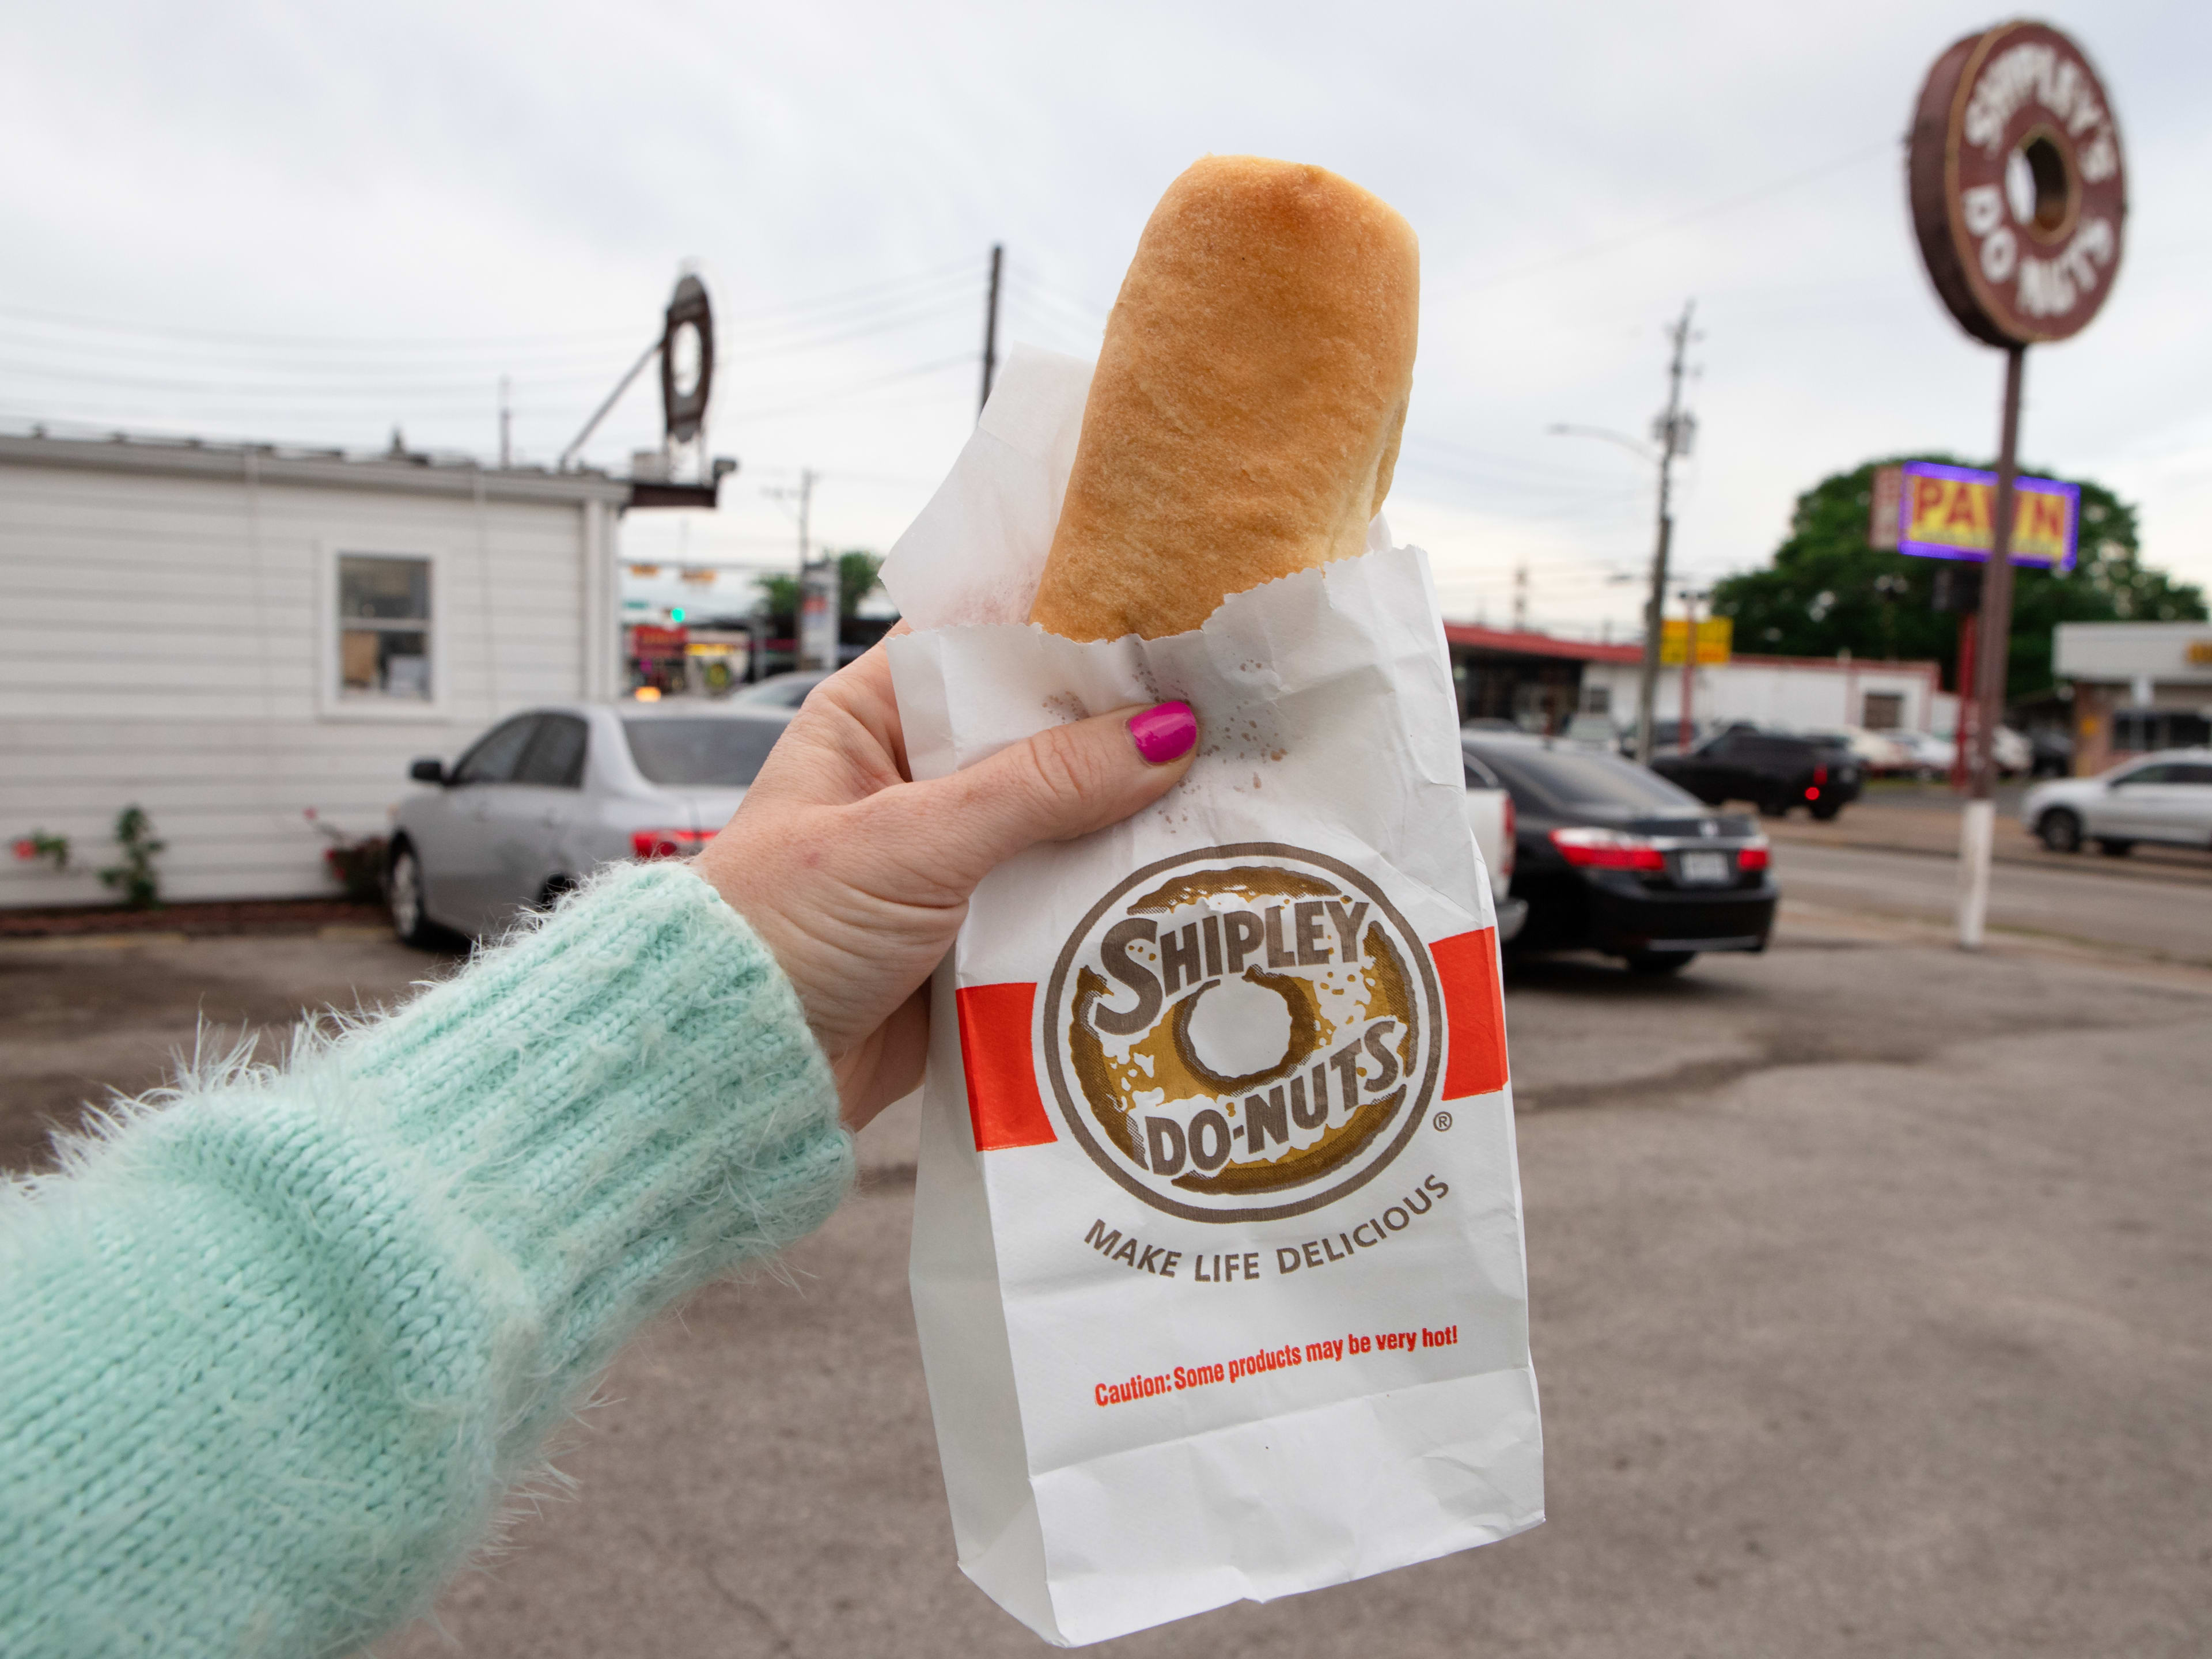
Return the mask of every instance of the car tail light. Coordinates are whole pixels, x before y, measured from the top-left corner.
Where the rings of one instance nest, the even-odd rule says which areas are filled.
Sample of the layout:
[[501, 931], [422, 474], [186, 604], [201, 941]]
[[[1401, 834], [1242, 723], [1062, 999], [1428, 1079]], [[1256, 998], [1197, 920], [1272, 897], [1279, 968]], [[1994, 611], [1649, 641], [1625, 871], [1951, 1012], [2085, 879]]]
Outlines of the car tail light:
[[1810, 801], [1818, 801], [1820, 793], [1820, 788], [1816, 786], [1806, 787], [1804, 793], [1805, 798]]
[[1571, 866], [1659, 872], [1665, 871], [1664, 856], [1648, 837], [1598, 828], [1567, 828], [1550, 831], [1550, 840]]
[[697, 852], [712, 836], [712, 831], [686, 828], [657, 828], [635, 830], [631, 836], [634, 856], [642, 860], [687, 857]]
[[1504, 873], [1510, 880], [1515, 867], [1517, 842], [1517, 813], [1512, 797], [1508, 793], [1503, 801], [1503, 846], [1501, 858]]
[[1740, 872], [1747, 872], [1763, 871], [1768, 868], [1770, 864], [1769, 842], [1762, 837], [1739, 848], [1737, 854], [1737, 866]]

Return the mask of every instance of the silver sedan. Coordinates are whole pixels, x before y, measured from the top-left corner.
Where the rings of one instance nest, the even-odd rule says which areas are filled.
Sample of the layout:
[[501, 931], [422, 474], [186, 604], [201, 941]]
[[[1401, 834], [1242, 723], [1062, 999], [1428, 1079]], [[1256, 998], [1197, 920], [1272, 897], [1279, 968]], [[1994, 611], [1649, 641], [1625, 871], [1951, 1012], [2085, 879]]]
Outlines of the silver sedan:
[[2138, 842], [2212, 848], [2212, 748], [2163, 750], [2134, 758], [2095, 778], [2053, 780], [2034, 786], [2023, 796], [2021, 821], [2051, 850], [2074, 853], [2088, 839], [2106, 854], [2124, 854]]
[[408, 944], [428, 947], [451, 932], [479, 938], [497, 932], [525, 908], [544, 906], [596, 869], [618, 860], [690, 855], [727, 821], [795, 710], [678, 702], [661, 705], [559, 705], [526, 711], [493, 726], [449, 768], [439, 759], [416, 760], [410, 775], [434, 787], [411, 795], [399, 806], [390, 844], [387, 891], [394, 931]]

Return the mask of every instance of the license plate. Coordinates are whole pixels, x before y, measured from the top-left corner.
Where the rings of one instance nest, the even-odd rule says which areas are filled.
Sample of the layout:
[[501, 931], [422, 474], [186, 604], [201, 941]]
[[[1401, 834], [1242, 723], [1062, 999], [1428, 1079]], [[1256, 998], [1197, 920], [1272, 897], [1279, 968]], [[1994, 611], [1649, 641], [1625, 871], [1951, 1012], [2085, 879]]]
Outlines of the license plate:
[[1680, 853], [1679, 860], [1679, 878], [1685, 884], [1726, 884], [1732, 880], [1735, 873], [1732, 855], [1727, 852], [1713, 850], [1697, 850]]

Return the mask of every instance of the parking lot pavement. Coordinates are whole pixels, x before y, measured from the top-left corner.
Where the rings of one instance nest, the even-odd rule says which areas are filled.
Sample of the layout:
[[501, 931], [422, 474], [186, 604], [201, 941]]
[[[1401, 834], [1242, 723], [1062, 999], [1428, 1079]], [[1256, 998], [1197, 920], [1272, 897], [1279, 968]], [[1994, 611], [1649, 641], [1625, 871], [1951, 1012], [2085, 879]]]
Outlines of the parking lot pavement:
[[142, 933], [0, 941], [0, 1170], [27, 1170], [46, 1163], [51, 1130], [76, 1124], [83, 1104], [114, 1089], [131, 1095], [169, 1080], [178, 1055], [223, 1052], [245, 1029], [262, 1032], [262, 1058], [277, 1058], [286, 1032], [303, 1008], [374, 1006], [404, 995], [411, 981], [451, 971], [459, 960], [407, 951], [382, 929], [354, 927], [310, 933], [200, 938]]
[[[1237, 1607], [1108, 1646], [1129, 1656], [1723, 1655], [2199, 1653], [2212, 1626], [2212, 1524], [2199, 1498], [2212, 1473], [2212, 1427], [2203, 1408], [2212, 1327], [2201, 1286], [2212, 1237], [2202, 1197], [2212, 1151], [2201, 1079], [2212, 1073], [2212, 975], [2135, 973], [2021, 953], [1968, 961], [1863, 921], [1827, 930], [1793, 922], [1768, 957], [1703, 962], [1680, 980], [1652, 983], [1577, 959], [1530, 969], [1509, 992], [1528, 1202], [1534, 1341], [1547, 1424], [1550, 1522], [1506, 1544], [1267, 1607]], [[448, 1593], [440, 1620], [381, 1648], [391, 1659], [655, 1652], [1012, 1656], [1040, 1646], [957, 1575], [903, 1282], [914, 1119], [903, 1110], [866, 1138], [872, 1178], [823, 1232], [793, 1254], [795, 1285], [765, 1277], [710, 1290], [625, 1358], [562, 1462], [581, 1491], [526, 1518], [512, 1554]]]
[[[1266, 1607], [1237, 1607], [1109, 1645], [1131, 1656], [1702, 1656], [2202, 1654], [2212, 1635], [2212, 1419], [2207, 1419], [2212, 1155], [2212, 974], [2016, 947], [1966, 959], [1909, 923], [1790, 910], [1768, 956], [1702, 960], [1678, 980], [1638, 980], [1593, 960], [1562, 959], [1517, 973], [1508, 994], [1528, 1215], [1534, 1340], [1547, 1424], [1548, 1523], [1505, 1544]], [[915, 1114], [902, 1109], [865, 1136], [863, 1188], [776, 1275], [713, 1286], [629, 1351], [557, 1460], [579, 1489], [525, 1512], [507, 1553], [448, 1591], [438, 1619], [378, 1646], [385, 1658], [637, 1654], [1017, 1656], [1040, 1647], [957, 1573], [904, 1282]], [[244, 956], [210, 956], [235, 1006], [287, 1011], [315, 983], [403, 984], [422, 960], [343, 940], [332, 965], [256, 940]], [[131, 974], [172, 973], [171, 1020], [196, 1006], [183, 987], [205, 941]], [[46, 1073], [95, 1073], [101, 1054], [53, 1048]], [[0, 1050], [13, 1051], [14, 1003], [0, 1012]]]
[[[2018, 940], [2045, 939], [2200, 966], [2212, 966], [2212, 887], [2196, 880], [2194, 872], [2172, 879], [2150, 878], [2144, 868], [2115, 872], [2110, 860], [2075, 859], [2049, 868], [1998, 862], [1991, 869], [1988, 926]], [[1959, 866], [1956, 860], [1907, 853], [1780, 842], [1772, 849], [1775, 874], [1787, 899], [1949, 925], [1954, 916]]]

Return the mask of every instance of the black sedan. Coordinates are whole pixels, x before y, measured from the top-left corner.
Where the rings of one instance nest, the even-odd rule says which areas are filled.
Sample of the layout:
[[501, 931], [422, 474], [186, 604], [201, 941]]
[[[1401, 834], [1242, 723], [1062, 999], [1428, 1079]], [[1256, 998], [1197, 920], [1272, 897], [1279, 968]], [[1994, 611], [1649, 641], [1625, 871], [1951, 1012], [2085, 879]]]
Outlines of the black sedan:
[[1512, 947], [1516, 952], [1589, 949], [1621, 957], [1632, 970], [1648, 973], [1677, 972], [1701, 951], [1762, 951], [1767, 944], [1778, 895], [1769, 868], [1768, 845], [1752, 818], [1715, 812], [1666, 778], [1610, 755], [1536, 739], [1483, 735], [1462, 738], [1469, 765], [1493, 775], [1510, 793], [1518, 818], [1513, 893], [1528, 902], [1528, 920]]

